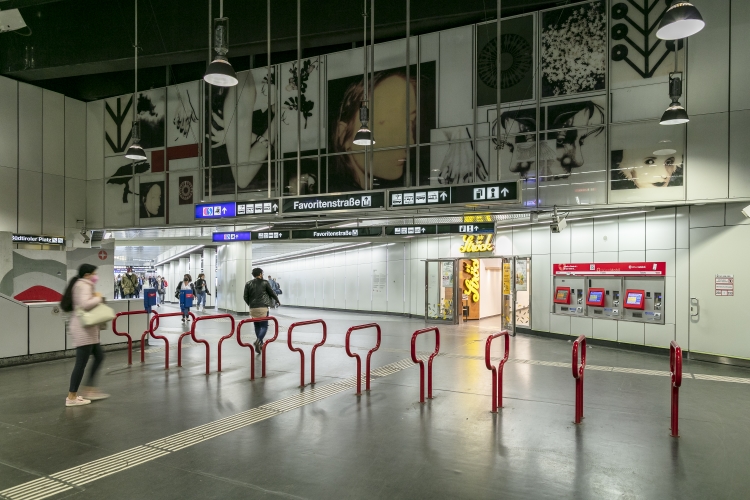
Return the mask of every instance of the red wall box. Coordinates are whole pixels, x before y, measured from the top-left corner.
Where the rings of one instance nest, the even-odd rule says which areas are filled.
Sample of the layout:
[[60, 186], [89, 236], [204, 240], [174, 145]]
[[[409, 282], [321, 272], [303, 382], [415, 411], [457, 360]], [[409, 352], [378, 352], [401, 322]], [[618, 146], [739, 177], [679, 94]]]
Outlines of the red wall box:
[[[643, 310], [645, 307], [645, 290], [638, 290], [628, 289], [625, 294], [625, 298], [623, 302], [623, 307], [629, 309], [636, 309]], [[634, 298], [634, 302], [628, 303], [632, 296]]]
[[570, 304], [570, 287], [557, 287], [555, 290], [554, 303], [566, 304]]
[[[587, 305], [594, 306], [602, 307], [604, 304], [605, 293], [605, 289], [601, 288], [589, 288], [587, 297], [586, 302]], [[592, 301], [592, 295], [596, 297]]]
[[601, 275], [624, 276], [666, 276], [666, 262], [619, 262], [615, 263], [582, 263], [560, 264], [553, 264], [552, 271], [553, 275]]

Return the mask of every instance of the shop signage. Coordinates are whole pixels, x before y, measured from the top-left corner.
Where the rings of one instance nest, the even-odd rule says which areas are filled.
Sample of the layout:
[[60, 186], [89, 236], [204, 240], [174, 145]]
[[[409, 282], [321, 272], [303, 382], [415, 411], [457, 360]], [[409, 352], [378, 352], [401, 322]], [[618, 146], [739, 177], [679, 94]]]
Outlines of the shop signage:
[[437, 225], [427, 225], [423, 226], [385, 226], [385, 234], [389, 236], [393, 235], [400, 236], [405, 235], [409, 236], [418, 235], [431, 235], [437, 234]]
[[335, 195], [320, 195], [284, 198], [282, 210], [284, 214], [320, 212], [326, 212], [381, 209], [385, 207], [385, 191], [362, 191], [364, 192], [346, 193]]
[[624, 276], [666, 276], [666, 262], [621, 262], [619, 263], [585, 263], [563, 264], [553, 264], [553, 275], [601, 275]]
[[216, 219], [236, 217], [236, 202], [220, 202], [222, 203], [200, 204], [195, 204], [195, 219]]
[[236, 212], [237, 216], [267, 214], [279, 214], [279, 199], [268, 199], [266, 200], [261, 200], [242, 202], [236, 202]]
[[380, 236], [382, 233], [382, 227], [378, 227], [368, 226], [369, 227], [351, 228], [338, 228], [326, 229], [304, 230], [292, 230], [292, 239], [314, 239], [337, 238], [350, 238], [365, 237]]
[[498, 182], [478, 185], [474, 184], [463, 186], [431, 187], [413, 188], [405, 190], [388, 190], [388, 208], [414, 208], [455, 204], [477, 203], [481, 204], [508, 203], [520, 203], [520, 198], [519, 180], [508, 182]]
[[12, 234], [12, 243], [27, 244], [52, 245], [65, 245], [65, 240], [61, 237], [52, 237], [36, 235], [24, 235]]
[[734, 296], [734, 275], [721, 275], [717, 274], [715, 277], [715, 296]]
[[464, 267], [464, 272], [470, 276], [463, 280], [463, 294], [470, 296], [473, 302], [479, 302], [480, 297], [479, 290], [479, 285], [480, 265], [478, 259], [472, 259], [463, 261]]
[[264, 231], [260, 232], [252, 232], [252, 240], [286, 240], [290, 239], [290, 231]]
[[225, 243], [241, 241], [251, 241], [251, 232], [247, 231], [243, 231], [239, 232], [218, 232], [212, 234], [212, 241], [219, 243]]
[[516, 261], [516, 273], [515, 283], [517, 291], [527, 291], [528, 285], [527, 264], [527, 260], [519, 257]]
[[493, 252], [495, 248], [493, 241], [494, 234], [480, 235], [465, 235], [463, 237], [463, 245], [459, 247], [459, 253]]
[[503, 262], [503, 295], [511, 295], [511, 264], [508, 262]]

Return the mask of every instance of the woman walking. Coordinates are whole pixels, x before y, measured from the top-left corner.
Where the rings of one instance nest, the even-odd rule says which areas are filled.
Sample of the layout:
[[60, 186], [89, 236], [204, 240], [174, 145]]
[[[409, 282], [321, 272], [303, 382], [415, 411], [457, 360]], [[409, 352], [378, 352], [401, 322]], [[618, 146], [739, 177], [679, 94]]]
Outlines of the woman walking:
[[201, 304], [203, 307], [202, 311], [205, 312], [206, 300], [206, 295], [211, 295], [208, 284], [205, 279], [205, 274], [202, 273], [198, 275], [198, 280], [194, 283], [197, 300], [197, 311], [201, 311]]
[[[181, 295], [181, 290], [190, 289], [194, 298], [195, 294], [195, 286], [191, 283], [192, 279], [191, 275], [185, 273], [183, 281], [178, 284], [175, 296], [180, 302], [180, 307], [182, 314], [182, 322], [185, 323], [190, 321], [190, 307], [187, 303], [183, 302]], [[192, 297], [190, 297], [188, 302], [192, 304]]]
[[[100, 331], [100, 325], [84, 326], [78, 314], [74, 313], [69, 322], [69, 330], [73, 344], [76, 348], [76, 361], [70, 380], [69, 393], [66, 399], [66, 406], [77, 406], [90, 404], [92, 400], [104, 399], [110, 396], [99, 391], [95, 386], [95, 377], [104, 357], [99, 335]], [[90, 311], [105, 301], [100, 293], [95, 291], [95, 285], [98, 280], [96, 265], [84, 264], [79, 267], [77, 276], [72, 278], [68, 285], [60, 305], [61, 309], [66, 312], [83, 311]], [[85, 388], [81, 395], [77, 394], [83, 378], [85, 369], [90, 355], [94, 355], [94, 362], [89, 372]]]

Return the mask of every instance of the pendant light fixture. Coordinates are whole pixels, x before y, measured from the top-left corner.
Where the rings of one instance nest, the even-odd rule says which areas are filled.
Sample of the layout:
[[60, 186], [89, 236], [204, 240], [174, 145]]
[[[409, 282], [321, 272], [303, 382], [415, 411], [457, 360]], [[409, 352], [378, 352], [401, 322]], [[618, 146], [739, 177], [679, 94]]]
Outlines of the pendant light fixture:
[[238, 82], [235, 71], [225, 55], [228, 53], [228, 18], [223, 17], [223, 0], [220, 0], [220, 18], [214, 20], [214, 33], [213, 44], [216, 55], [211, 63], [210, 63], [204, 76], [204, 80], [211, 85], [225, 87], [237, 86]]
[[137, 62], [138, 56], [138, 20], [137, 16], [138, 10], [138, 0], [135, 0], [135, 84], [135, 88], [133, 96], [133, 102], [132, 107], [134, 115], [134, 119], [131, 134], [132, 138], [132, 142], [126, 153], [125, 157], [132, 160], [139, 161], [143, 161], [147, 159], [145, 152], [139, 143], [140, 141], [140, 131], [137, 108], [138, 70]]
[[677, 125], [689, 122], [689, 117], [685, 109], [679, 101], [682, 94], [682, 72], [678, 72], [678, 49], [679, 47], [678, 40], [675, 40], [673, 49], [675, 53], [675, 71], [669, 74], [669, 92], [672, 102], [662, 116], [660, 123], [662, 125]]
[[360, 117], [361, 125], [359, 130], [355, 135], [353, 143], [362, 146], [370, 146], [375, 144], [374, 136], [368, 125], [369, 117], [369, 110], [367, 106], [368, 100], [368, 91], [367, 36], [367, 0], [364, 0], [364, 10], [363, 14], [364, 20], [364, 36], [363, 53], [364, 65], [363, 88], [363, 97], [360, 109]]
[[682, 0], [673, 0], [670, 6], [665, 12], [660, 22], [656, 35], [659, 39], [670, 40], [675, 40], [688, 37], [701, 31], [704, 27], [705, 23], [699, 11], [692, 3]]

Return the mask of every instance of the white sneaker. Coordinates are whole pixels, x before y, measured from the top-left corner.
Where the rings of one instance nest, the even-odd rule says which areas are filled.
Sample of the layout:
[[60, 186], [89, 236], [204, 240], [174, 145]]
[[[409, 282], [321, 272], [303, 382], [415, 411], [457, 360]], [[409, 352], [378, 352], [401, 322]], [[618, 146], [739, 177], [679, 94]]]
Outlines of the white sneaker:
[[80, 396], [77, 397], [77, 398], [73, 400], [69, 399], [66, 396], [66, 405], [67, 407], [74, 406], [78, 406], [87, 405], [91, 403], [91, 401]]

